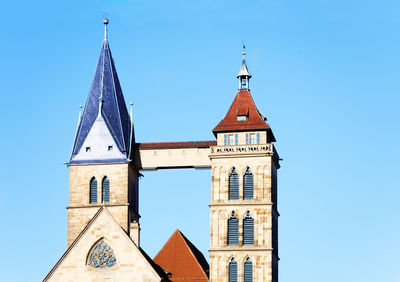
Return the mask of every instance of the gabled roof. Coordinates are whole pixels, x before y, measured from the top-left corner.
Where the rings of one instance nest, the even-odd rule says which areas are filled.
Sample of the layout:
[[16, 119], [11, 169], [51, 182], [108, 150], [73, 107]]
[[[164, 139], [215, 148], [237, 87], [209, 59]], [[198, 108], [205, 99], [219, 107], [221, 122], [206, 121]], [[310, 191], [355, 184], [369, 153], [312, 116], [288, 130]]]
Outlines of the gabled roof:
[[209, 265], [201, 252], [178, 230], [176, 230], [153, 260], [157, 264], [172, 274], [170, 278], [173, 281], [188, 281], [195, 282], [208, 281], [208, 277]]
[[[249, 89], [239, 90], [232, 103], [227, 113], [217, 126], [213, 129], [213, 133], [232, 131], [257, 130], [267, 130], [272, 133], [271, 129], [264, 119], [265, 119], [258, 110], [251, 95]], [[245, 116], [244, 120], [238, 120], [238, 116]], [[271, 141], [276, 141], [273, 137]]]
[[[94, 77], [85, 107], [83, 115], [76, 134], [71, 160], [79, 153], [86, 138], [95, 121], [98, 116], [99, 109], [101, 109], [101, 114], [120, 152], [128, 159], [131, 148], [131, 144], [134, 144], [134, 137], [133, 128], [131, 131], [131, 123], [129, 114], [125, 102], [118, 77], [117, 73], [111, 53], [108, 40], [104, 39], [100, 55]], [[102, 103], [101, 107], [99, 107], [100, 100]]]

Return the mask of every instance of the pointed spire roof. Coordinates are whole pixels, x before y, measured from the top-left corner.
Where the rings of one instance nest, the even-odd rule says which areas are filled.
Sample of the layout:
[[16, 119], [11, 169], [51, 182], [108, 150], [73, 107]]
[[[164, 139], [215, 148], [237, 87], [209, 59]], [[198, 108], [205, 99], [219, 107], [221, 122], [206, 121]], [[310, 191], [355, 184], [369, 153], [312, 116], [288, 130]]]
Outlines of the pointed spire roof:
[[208, 277], [209, 265], [201, 252], [178, 230], [176, 230], [153, 260], [157, 264], [172, 274], [171, 275], [170, 280], [181, 280], [195, 282], [208, 281]]
[[[239, 90], [232, 103], [226, 115], [220, 122], [213, 130], [213, 132], [215, 135], [219, 132], [239, 131], [252, 130], [266, 130], [272, 132], [270, 127], [265, 120], [266, 119], [258, 110], [251, 95], [249, 89]], [[272, 136], [271, 142], [276, 141], [272, 133], [271, 138]]]
[[73, 163], [73, 158], [81, 151], [82, 146], [88, 135], [96, 119], [100, 117], [103, 119], [120, 153], [124, 154], [125, 160], [128, 160], [132, 145], [134, 144], [134, 134], [130, 119], [112, 56], [107, 36], [107, 28], [108, 20], [104, 19], [105, 29], [105, 36], [97, 66], [82, 118], [78, 127], [70, 163]]
[[252, 78], [250, 77], [252, 77], [248, 70], [245, 60], [245, 54], [246, 54], [243, 50], [242, 55], [243, 55], [242, 64], [239, 72], [237, 76], [237, 78], [244, 77]]

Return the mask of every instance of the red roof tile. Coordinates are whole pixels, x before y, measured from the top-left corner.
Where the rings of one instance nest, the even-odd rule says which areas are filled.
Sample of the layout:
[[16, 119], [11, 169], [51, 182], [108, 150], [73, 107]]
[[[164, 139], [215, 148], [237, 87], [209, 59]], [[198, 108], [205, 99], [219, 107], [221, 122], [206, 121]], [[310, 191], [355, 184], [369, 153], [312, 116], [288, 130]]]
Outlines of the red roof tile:
[[161, 142], [155, 143], [157, 142], [149, 143], [137, 143], [138, 150], [139, 149], [143, 150], [150, 149], [167, 149], [188, 148], [208, 148], [212, 146], [216, 146], [216, 141], [192, 141], [188, 142]]
[[173, 281], [182, 281], [201, 282], [208, 281], [208, 274], [209, 266], [202, 253], [178, 230], [176, 230], [153, 260], [157, 264], [172, 274], [170, 278]]
[[[226, 115], [220, 122], [213, 130], [214, 134], [218, 132], [231, 131], [239, 130], [270, 129], [269, 125], [264, 121], [264, 119], [259, 112], [253, 100], [249, 90], [239, 90], [232, 103]], [[243, 121], [238, 121], [237, 116], [247, 116], [247, 119]]]

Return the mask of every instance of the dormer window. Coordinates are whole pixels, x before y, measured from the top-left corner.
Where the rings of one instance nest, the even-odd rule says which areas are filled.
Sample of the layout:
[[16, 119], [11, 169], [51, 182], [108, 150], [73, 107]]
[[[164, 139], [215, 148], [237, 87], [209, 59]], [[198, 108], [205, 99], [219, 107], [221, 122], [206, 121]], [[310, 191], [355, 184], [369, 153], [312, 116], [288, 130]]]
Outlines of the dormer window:
[[85, 150], [87, 152], [91, 152], [91, 147], [86, 147]]
[[246, 108], [240, 107], [236, 110], [237, 120], [238, 121], [246, 121], [248, 119], [249, 113], [249, 108]]
[[113, 146], [111, 145], [109, 146], [108, 147], [108, 151], [112, 151], [113, 150]]

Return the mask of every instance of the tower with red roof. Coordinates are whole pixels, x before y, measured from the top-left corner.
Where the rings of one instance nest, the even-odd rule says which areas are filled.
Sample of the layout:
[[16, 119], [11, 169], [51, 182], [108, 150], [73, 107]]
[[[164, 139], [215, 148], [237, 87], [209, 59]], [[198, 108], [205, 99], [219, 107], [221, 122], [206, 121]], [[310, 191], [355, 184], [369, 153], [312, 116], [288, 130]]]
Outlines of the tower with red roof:
[[217, 145], [211, 148], [210, 157], [211, 161], [212, 179], [210, 211], [210, 281], [228, 281], [232, 282], [241, 281], [278, 281], [278, 218], [279, 214], [277, 208], [277, 171], [280, 167], [278, 154], [274, 147], [275, 138], [272, 131], [265, 118], [256, 107], [249, 88], [249, 81], [251, 77], [245, 61], [245, 52], [243, 52], [243, 59], [240, 71], [237, 77], [239, 81], [239, 89], [226, 115], [212, 131], [217, 139]]

